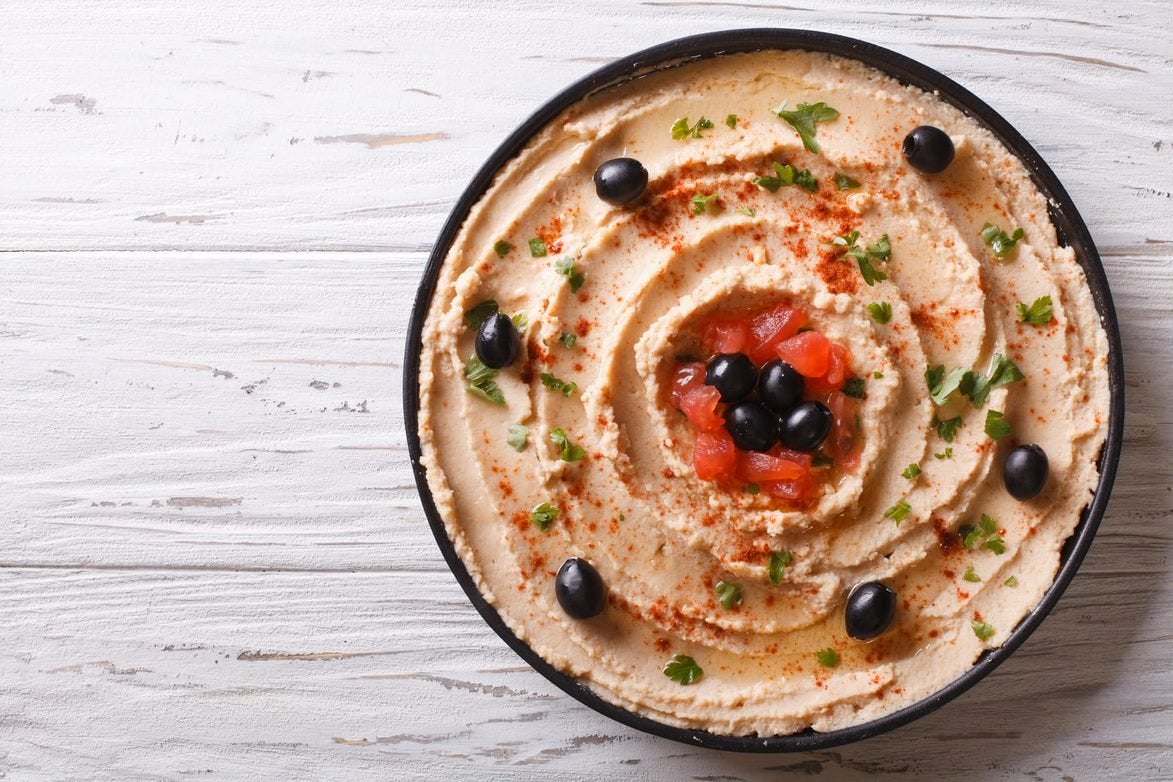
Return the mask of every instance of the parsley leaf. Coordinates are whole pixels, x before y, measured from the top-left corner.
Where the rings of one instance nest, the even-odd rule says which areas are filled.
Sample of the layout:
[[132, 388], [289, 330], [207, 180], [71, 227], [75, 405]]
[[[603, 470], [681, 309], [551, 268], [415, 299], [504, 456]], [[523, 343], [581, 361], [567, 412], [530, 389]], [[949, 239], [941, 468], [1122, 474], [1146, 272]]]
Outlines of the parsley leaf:
[[803, 169], [795, 174], [794, 179], [794, 183], [810, 192], [818, 192], [818, 179], [811, 173], [809, 169]]
[[882, 379], [884, 376], [883, 372], [882, 372], [878, 370], [873, 372], [873, 378], [879, 380], [877, 379]]
[[966, 567], [967, 568], [963, 576], [964, 580], [973, 583], [978, 583], [982, 581], [981, 577], [977, 574], [972, 565]]
[[978, 526], [965, 525], [958, 529], [963, 538], [963, 545], [968, 549], [974, 549], [981, 540], [981, 547], [991, 551], [998, 555], [1004, 554], [1006, 550], [1005, 541], [998, 533], [998, 522], [992, 517], [987, 514], [982, 514]]
[[559, 342], [566, 348], [572, 348], [576, 345], [577, 339], [577, 335], [572, 332], [562, 332], [559, 338]]
[[1024, 380], [1025, 376], [1013, 361], [998, 353], [994, 357], [991, 363], [988, 377], [971, 371], [961, 388], [961, 392], [970, 399], [975, 407], [982, 407], [986, 402], [991, 391], [997, 388], [1016, 382]]
[[752, 495], [756, 495], [760, 493], [760, 488], [759, 484], [755, 483], [751, 483], [746, 486], [746, 492]]
[[520, 312], [513, 315], [511, 319], [519, 333], [524, 333], [528, 325], [528, 317], [525, 312]]
[[562, 393], [563, 396], [570, 397], [577, 389], [577, 384], [569, 381], [564, 381], [549, 373], [540, 373], [540, 380], [544, 386], [552, 390]]
[[464, 371], [465, 377], [468, 382], [467, 390], [474, 395], [500, 406], [505, 406], [506, 404], [503, 394], [493, 379], [498, 374], [497, 370], [492, 369], [483, 364], [474, 354], [467, 361]]
[[988, 411], [985, 424], [985, 432], [992, 440], [998, 440], [1011, 434], [1012, 428], [1009, 422], [1005, 420], [1002, 412], [991, 409]]
[[540, 237], [534, 237], [528, 241], [531, 257], [535, 258], [546, 257], [548, 254], [548, 248], [546, 242]]
[[785, 568], [792, 564], [794, 558], [792, 552], [788, 550], [772, 552], [768, 568], [768, 573], [770, 580], [773, 584], [779, 584], [783, 579], [785, 575]]
[[975, 634], [980, 640], [985, 641], [991, 638], [996, 632], [992, 625], [986, 622], [978, 620], [971, 621], [971, 626]]
[[715, 192], [707, 196], [700, 193], [696, 194], [691, 200], [694, 214], [698, 215], [706, 213], [710, 204], [718, 199], [719, 195]]
[[1016, 306], [1020, 321], [1025, 324], [1034, 325], [1047, 325], [1053, 321], [1052, 296], [1046, 295], [1036, 299], [1029, 307], [1024, 302], [1018, 302]]
[[494, 243], [493, 248], [498, 257], [503, 258], [510, 252], [511, 252], [514, 246], [506, 240], [502, 239]]
[[952, 447], [947, 447], [943, 452], [934, 454], [934, 458], [938, 460], [945, 460], [953, 458], [953, 451]]
[[564, 256], [556, 261], [554, 267], [557, 273], [567, 277], [570, 289], [572, 293], [577, 293], [585, 281], [585, 275], [577, 270], [576, 265], [576, 259], [572, 256]]
[[689, 138], [703, 138], [702, 131], [710, 129], [714, 127], [713, 122], [702, 115], [695, 125], [690, 125], [687, 117], [678, 118], [671, 127], [671, 134], [673, 139], [678, 140], [683, 140]]
[[957, 416], [953, 418], [942, 420], [934, 416], [931, 423], [935, 427], [938, 434], [945, 442], [952, 442], [954, 439], [958, 430], [961, 426], [963, 421], [961, 416]]
[[919, 465], [914, 463], [908, 465], [902, 473], [902, 477], [903, 477], [909, 480], [914, 480], [921, 475], [922, 471]]
[[816, 655], [819, 664], [827, 668], [836, 668], [840, 663], [840, 657], [838, 653], [834, 648], [829, 647], [817, 652]]
[[547, 531], [552, 523], [560, 516], [560, 509], [548, 502], [543, 502], [534, 508], [531, 513], [531, 521], [543, 532]]
[[818, 123], [832, 121], [839, 117], [839, 112], [822, 102], [812, 104], [801, 103], [793, 110], [787, 110], [784, 103], [772, 109], [773, 113], [788, 123], [799, 135], [805, 148], [812, 153], [820, 153], [821, 149], [816, 139]]
[[703, 670], [691, 656], [677, 654], [663, 667], [663, 673], [671, 679], [683, 685], [689, 685], [703, 678]]
[[1003, 230], [993, 223], [985, 223], [980, 232], [981, 237], [986, 244], [990, 246], [995, 256], [1000, 259], [1004, 259], [1013, 253], [1019, 240], [1023, 238], [1024, 232], [1021, 226], [1008, 236]]
[[725, 120], [726, 125], [731, 128], [736, 128], [738, 121], [738, 115], [734, 114], [728, 114]]
[[998, 555], [1004, 554], [1006, 550], [1005, 542], [1004, 539], [999, 536], [995, 536], [988, 539], [984, 542], [982, 547], [993, 552]]
[[883, 234], [879, 240], [873, 244], [867, 247], [867, 254], [876, 260], [885, 261], [889, 260], [891, 255], [891, 248], [889, 238], [887, 234]]
[[887, 301], [882, 301], [867, 305], [867, 309], [872, 319], [879, 324], [886, 324], [891, 320], [892, 312], [891, 306]]
[[775, 161], [771, 163], [776, 175], [760, 176], [753, 177], [753, 183], [771, 192], [776, 192], [784, 185], [798, 185], [811, 192], [818, 192], [818, 180], [809, 169], [798, 170], [791, 164], [781, 164]]
[[742, 599], [742, 592], [740, 587], [736, 584], [722, 580], [717, 583], [715, 587], [715, 591], [718, 596], [718, 600], [723, 607], [727, 609], [732, 609], [741, 603]]
[[581, 460], [586, 456], [585, 451], [582, 447], [572, 443], [564, 429], [560, 428], [556, 428], [550, 431], [550, 441], [561, 449], [561, 460], [568, 462], [576, 462]]
[[834, 175], [834, 180], [839, 191], [859, 188], [861, 184], [860, 182], [847, 175], [837, 171]]
[[507, 439], [507, 444], [519, 452], [526, 450], [528, 443], [528, 439], [531, 427], [519, 424], [514, 424], [509, 427]]
[[748, 217], [756, 217], [756, 210], [751, 207], [746, 207], [737, 210], [737, 213], [744, 215]]
[[929, 367], [926, 371], [925, 376], [928, 383], [931, 399], [938, 406], [945, 405], [954, 392], [958, 390], [967, 374], [973, 374], [960, 367], [953, 370], [946, 374], [942, 364], [935, 367]]
[[831, 244], [846, 248], [842, 255], [852, 257], [857, 261], [861, 273], [866, 283], [870, 286], [874, 286], [876, 282], [887, 279], [887, 274], [876, 266], [873, 261], [884, 262], [889, 261], [891, 254], [890, 241], [886, 233], [879, 240], [865, 249], [861, 249], [857, 243], [860, 236], [859, 231], [853, 231], [849, 234], [836, 237]]
[[883, 517], [891, 519], [898, 525], [908, 516], [911, 511], [911, 507], [906, 501], [902, 500], [885, 510]]
[[498, 311], [498, 303], [492, 299], [487, 299], [477, 304], [465, 312], [464, 319], [469, 328], [474, 330], [478, 329], [483, 322]]
[[859, 399], [863, 399], [865, 395], [865, 382], [864, 378], [854, 377], [846, 380], [841, 391], [847, 396]]
[[505, 406], [506, 404], [503, 393], [495, 382], [491, 380], [484, 380], [474, 384], [470, 384], [467, 388], [468, 392], [483, 399], [499, 406]]
[[1019, 582], [1016, 576], [1012, 575], [1003, 582], [1005, 586], [1013, 588], [1017, 586]]

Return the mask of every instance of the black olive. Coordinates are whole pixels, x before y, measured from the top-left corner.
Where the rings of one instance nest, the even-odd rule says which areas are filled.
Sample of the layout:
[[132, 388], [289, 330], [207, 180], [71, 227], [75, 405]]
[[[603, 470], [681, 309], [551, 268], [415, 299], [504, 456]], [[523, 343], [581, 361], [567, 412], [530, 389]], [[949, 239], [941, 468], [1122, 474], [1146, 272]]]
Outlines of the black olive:
[[827, 406], [820, 402], [808, 401], [798, 405], [780, 418], [779, 436], [783, 444], [788, 448], [800, 451], [812, 451], [819, 447], [829, 434], [833, 423], [833, 414]]
[[1049, 471], [1049, 460], [1042, 448], [1036, 444], [1024, 444], [1013, 449], [1007, 454], [1003, 463], [1003, 478], [1007, 491], [1015, 498], [1023, 501], [1031, 499], [1039, 495], [1047, 483]]
[[894, 617], [897, 605], [897, 593], [889, 587], [877, 581], [858, 584], [848, 595], [845, 612], [845, 624], [848, 635], [859, 640], [869, 640], [882, 634], [890, 625]]
[[514, 323], [507, 315], [497, 312], [485, 319], [479, 327], [475, 343], [475, 351], [477, 356], [484, 365], [493, 369], [502, 369], [514, 363], [520, 355], [521, 349], [520, 338]]
[[569, 616], [576, 619], [586, 619], [596, 616], [603, 611], [606, 600], [606, 588], [598, 571], [587, 561], [578, 557], [567, 559], [559, 569], [555, 582], [555, 595], [560, 605]]
[[763, 402], [777, 413], [786, 413], [800, 401], [805, 389], [805, 378], [790, 364], [781, 360], [773, 360], [764, 365], [761, 371], [759, 386], [759, 395]]
[[757, 382], [758, 370], [751, 360], [744, 353], [735, 353], [731, 354], [721, 354], [708, 361], [705, 384], [715, 387], [720, 393], [721, 402], [732, 403], [740, 401], [751, 394]]
[[923, 125], [912, 130], [904, 139], [902, 149], [904, 156], [913, 167], [925, 173], [935, 174], [944, 171], [954, 159], [955, 149], [951, 138], [942, 130], [933, 126]]
[[594, 175], [594, 181], [598, 198], [615, 205], [625, 205], [637, 199], [643, 194], [649, 179], [648, 171], [639, 161], [632, 158], [622, 157], [606, 161], [597, 168]]
[[777, 441], [777, 425], [775, 417], [763, 404], [752, 401], [745, 401], [732, 406], [725, 412], [726, 428], [732, 437], [736, 447], [747, 451], [764, 452], [772, 448]]

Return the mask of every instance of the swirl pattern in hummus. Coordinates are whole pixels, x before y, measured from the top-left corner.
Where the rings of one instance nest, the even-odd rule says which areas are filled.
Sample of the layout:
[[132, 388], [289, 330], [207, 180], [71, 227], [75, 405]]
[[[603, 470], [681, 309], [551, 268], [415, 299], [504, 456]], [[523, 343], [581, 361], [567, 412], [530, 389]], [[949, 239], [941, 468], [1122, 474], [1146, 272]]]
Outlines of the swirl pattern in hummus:
[[[811, 727], [824, 731], [870, 720], [929, 696], [965, 671], [987, 647], [999, 645], [1052, 583], [1065, 542], [1091, 497], [1107, 423], [1107, 341], [1074, 253], [1059, 244], [1044, 201], [1021, 164], [992, 135], [946, 103], [854, 61], [803, 52], [760, 52], [682, 65], [600, 92], [559, 115], [504, 169], [468, 217], [444, 262], [422, 335], [420, 431], [429, 486], [455, 546], [482, 591], [514, 632], [554, 666], [580, 678], [607, 700], [666, 723], [730, 734], [780, 735]], [[859, 415], [863, 438], [858, 470], [837, 471], [813, 506], [802, 511], [696, 479], [691, 464], [691, 431], [668, 397], [676, 357], [695, 343], [696, 323], [717, 309], [762, 307], [781, 301], [802, 304], [815, 328], [851, 350], [854, 372], [867, 380]], [[523, 361], [495, 377], [507, 404], [499, 407], [467, 392], [463, 369], [475, 341], [463, 313], [487, 298], [528, 317]], [[994, 390], [983, 410], [958, 400], [939, 410], [928, 397], [925, 365], [986, 369], [997, 353], [1013, 358], [1027, 380]], [[1050, 458], [1050, 482], [1041, 497], [1020, 503], [1006, 493], [999, 476], [1008, 441], [994, 442], [983, 429], [987, 409], [1003, 410], [1018, 442], [1040, 443]], [[901, 598], [893, 627], [873, 642], [854, 641], [844, 633], [844, 598], [853, 585], [874, 579], [890, 584]], [[591, 560], [608, 586], [608, 607], [594, 620], [570, 620], [554, 600], [554, 573], [572, 555]], [[646, 196], [630, 207], [611, 206], [596, 198], [591, 176], [601, 161], [634, 156], [651, 172]], [[942, 127], [953, 137], [958, 157], [944, 174], [928, 177], [910, 168], [899, 152], [904, 135], [922, 123]], [[827, 242], [854, 230], [864, 242], [889, 235], [888, 279], [871, 286]], [[782, 102], [827, 102], [841, 117], [818, 126], [821, 154], [809, 153], [791, 128], [769, 110]], [[786, 186], [773, 193], [752, 183], [777, 160], [813, 171], [819, 192]], [[985, 222], [1025, 231], [1011, 260], [999, 263], [978, 235]], [[986, 514], [995, 520], [1006, 550], [963, 545], [957, 530]], [[1046, 295], [1053, 297], [1054, 322], [1043, 327], [1020, 323], [1015, 305]], [[684, 687], [661, 672], [675, 654], [691, 655], [705, 671], [701, 681]], [[668, 129], [679, 116], [717, 120], [700, 138], [673, 139]], [[563, 462], [548, 435], [559, 427], [587, 451], [582, 462]], [[713, 592], [720, 579], [740, 584], [743, 602], [727, 610]], [[771, 551], [795, 555], [779, 585], [766, 575]], [[567, 255], [586, 279], [576, 294], [553, 263]], [[546, 501], [561, 511], [545, 532], [531, 522], [531, 509]], [[943, 442], [933, 417], [963, 417], [955, 440]], [[506, 442], [511, 424], [530, 426], [529, 446], [520, 452]], [[569, 397], [543, 386], [541, 372], [578, 384]], [[888, 324], [872, 321], [866, 307], [882, 300], [893, 308]], [[716, 208], [694, 215], [693, 195], [719, 193]], [[830, 646], [842, 659], [836, 668], [822, 667], [816, 653]], [[899, 524], [883, 514], [902, 500], [911, 510]], [[839, 191], [834, 173], [850, 174], [862, 187]], [[549, 254], [533, 258], [527, 241], [542, 238]], [[988, 640], [977, 637], [975, 620], [994, 629]], [[912, 463], [923, 471], [912, 481], [901, 473]], [[502, 239], [512, 246], [502, 257], [493, 246]]]

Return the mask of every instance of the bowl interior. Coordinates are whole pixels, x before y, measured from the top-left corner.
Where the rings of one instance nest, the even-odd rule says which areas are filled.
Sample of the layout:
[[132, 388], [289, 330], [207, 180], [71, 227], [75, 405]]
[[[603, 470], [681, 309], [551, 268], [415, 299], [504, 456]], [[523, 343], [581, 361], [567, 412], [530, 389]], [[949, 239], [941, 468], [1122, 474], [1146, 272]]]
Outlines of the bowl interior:
[[[932, 711], [970, 688], [1007, 658], [1030, 635], [1061, 596], [1089, 548], [1106, 506], [1118, 463], [1123, 429], [1124, 387], [1120, 337], [1108, 283], [1092, 238], [1065, 189], [1031, 145], [1003, 117], [967, 90], [936, 71], [902, 55], [856, 39], [815, 31], [765, 28], [723, 31], [678, 39], [629, 55], [582, 78], [549, 100], [515, 130], [487, 160], [456, 203], [430, 254], [412, 313], [404, 363], [405, 424], [413, 470], [425, 513], [444, 558], [480, 615], [517, 654], [560, 689], [595, 710], [631, 727], [690, 745], [745, 752], [780, 752], [813, 750], [853, 742], [891, 730]], [[1109, 342], [1109, 423], [1107, 439], [1099, 459], [1100, 479], [1094, 496], [1061, 553], [1061, 566], [1053, 584], [1036, 607], [1015, 628], [1002, 646], [987, 651], [968, 671], [931, 696], [908, 707], [863, 724], [824, 733], [808, 729], [800, 733], [767, 737], [731, 736], [671, 726], [627, 710], [605, 701], [579, 680], [554, 669], [516, 636], [482, 595], [457, 554], [434, 503], [420, 459], [421, 446], [418, 435], [419, 363], [422, 329], [442, 263], [470, 209], [488, 189], [497, 171], [521, 150], [537, 131], [575, 102], [595, 92], [659, 70], [718, 55], [765, 49], [798, 49], [823, 52], [855, 59], [942, 98], [987, 128], [1023, 162], [1039, 190], [1047, 197], [1060, 242], [1073, 248], [1085, 275]]]

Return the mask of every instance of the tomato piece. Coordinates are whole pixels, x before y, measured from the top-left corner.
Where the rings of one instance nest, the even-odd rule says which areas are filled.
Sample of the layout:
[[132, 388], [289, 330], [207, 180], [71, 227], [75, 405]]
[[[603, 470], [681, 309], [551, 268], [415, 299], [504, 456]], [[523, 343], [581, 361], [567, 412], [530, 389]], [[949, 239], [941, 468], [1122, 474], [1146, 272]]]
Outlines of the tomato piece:
[[792, 480], [800, 477], [808, 470], [799, 463], [765, 453], [748, 452], [742, 451], [737, 453], [737, 461], [735, 474], [738, 479], [750, 483], [755, 483]]
[[694, 451], [694, 467], [698, 478], [709, 481], [730, 475], [736, 465], [737, 453], [731, 436], [723, 429], [710, 432], [702, 431], [697, 433]]
[[704, 384], [706, 368], [704, 364], [699, 362], [678, 363], [674, 373], [672, 383], [672, 401], [680, 409], [682, 400], [688, 392]]
[[838, 466], [853, 473], [859, 466], [860, 446], [857, 421], [859, 413], [859, 401], [836, 390], [828, 395], [826, 403], [834, 417], [831, 431], [824, 444], [825, 449]]
[[743, 352], [750, 337], [750, 323], [747, 319], [715, 317], [704, 324], [701, 333], [702, 344], [710, 351], [717, 354]]
[[808, 469], [812, 466], [813, 461], [811, 453], [802, 452], [789, 449], [779, 444], [768, 452], [772, 456], [794, 462]]
[[780, 342], [794, 336], [807, 323], [807, 315], [803, 310], [787, 305], [778, 305], [755, 314], [750, 320], [750, 332], [746, 351], [755, 364], [761, 365], [775, 357], [775, 349]]
[[849, 376], [851, 360], [850, 352], [844, 347], [836, 343], [831, 343], [829, 360], [827, 372], [823, 376], [816, 378], [808, 378], [806, 386], [809, 391], [816, 393], [826, 393], [840, 390]]
[[688, 391], [682, 399], [679, 407], [688, 417], [695, 430], [709, 432], [724, 429], [725, 419], [715, 411], [720, 399], [720, 392], [713, 386], [701, 385]]
[[831, 358], [831, 343], [824, 335], [815, 331], [807, 331], [779, 342], [776, 349], [777, 356], [793, 366], [805, 377], [810, 378], [822, 377], [828, 372]]
[[795, 478], [786, 480], [768, 481], [760, 483], [761, 490], [771, 496], [787, 500], [797, 505], [804, 506], [809, 505], [816, 497], [816, 488], [810, 468], [802, 468], [802, 472]]

